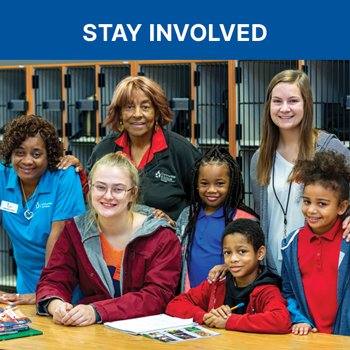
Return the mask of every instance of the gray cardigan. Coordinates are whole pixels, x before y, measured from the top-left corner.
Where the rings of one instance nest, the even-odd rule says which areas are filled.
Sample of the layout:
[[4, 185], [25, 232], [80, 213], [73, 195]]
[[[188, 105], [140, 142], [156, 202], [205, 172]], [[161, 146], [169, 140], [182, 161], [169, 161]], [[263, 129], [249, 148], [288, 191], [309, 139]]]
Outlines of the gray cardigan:
[[[257, 165], [259, 153], [258, 149], [254, 154], [251, 160], [250, 169], [250, 178], [252, 186], [252, 190], [254, 201], [254, 208], [256, 212], [260, 215], [260, 223], [263, 230], [265, 234], [265, 239], [267, 243], [269, 238], [267, 213], [268, 211], [268, 205], [267, 186], [263, 186], [258, 184], [256, 180], [257, 172]], [[350, 151], [334, 134], [330, 134], [324, 131], [320, 131], [316, 146], [316, 152], [327, 150], [331, 150], [343, 154], [347, 157], [348, 162], [350, 165]], [[276, 271], [276, 267], [268, 248], [267, 250], [266, 263], [272, 270]]]

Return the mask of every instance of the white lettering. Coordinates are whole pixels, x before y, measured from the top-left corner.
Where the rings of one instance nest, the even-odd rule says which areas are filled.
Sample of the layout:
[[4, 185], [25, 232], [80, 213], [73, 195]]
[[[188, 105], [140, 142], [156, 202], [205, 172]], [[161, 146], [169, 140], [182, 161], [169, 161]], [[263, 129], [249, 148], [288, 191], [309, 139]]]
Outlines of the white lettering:
[[103, 29], [103, 41], [108, 41], [108, 28], [112, 28], [114, 26], [111, 24], [99, 24], [98, 27]]
[[174, 24], [174, 29], [176, 34], [179, 41], [184, 41], [188, 30], [189, 24], [185, 24], [184, 28], [183, 29], [181, 34], [178, 26], [178, 24]]
[[135, 29], [131, 26], [133, 25], [127, 24], [127, 28], [128, 28], [132, 36], [132, 41], [136, 41], [136, 38], [137, 34], [139, 31], [142, 25], [143, 24], [137, 24], [137, 27], [136, 25]]
[[150, 24], [150, 41], [152, 41], [153, 43], [154, 39], [154, 24]]
[[209, 24], [209, 41], [220, 41], [220, 38], [218, 37], [214, 37], [214, 32], [213, 34], [214, 29], [213, 28], [213, 24]]
[[163, 35], [167, 41], [172, 41], [172, 35], [171, 24], [169, 24], [167, 25], [167, 29], [164, 29], [162, 25], [158, 24], [157, 25], [157, 41], [162, 41], [162, 33]]
[[117, 24], [115, 28], [113, 36], [111, 40], [111, 41], [115, 41], [119, 38], [123, 39], [123, 41], [128, 41], [124, 28], [122, 24]]
[[[93, 24], [87, 24], [83, 27], [83, 31], [88, 35], [84, 35], [83, 37], [85, 41], [95, 41], [97, 37], [96, 33], [93, 31], [92, 30], [97, 30], [96, 29], [96, 26]], [[89, 34], [91, 36], [88, 36]]]
[[[207, 32], [205, 26], [201, 24], [196, 24], [192, 26], [190, 32], [191, 38], [195, 41], [203, 41], [205, 38], [207, 34]], [[197, 37], [195, 32], [197, 28], [198, 29], [202, 32], [201, 36]]]
[[231, 24], [230, 27], [228, 34], [226, 31], [225, 25], [223, 24], [218, 25], [220, 26], [221, 32], [225, 41], [230, 41], [233, 34], [233, 32], [235, 28], [235, 24]]
[[[198, 23], [193, 25], [187, 24], [182, 25], [176, 24], [149, 24], [149, 39], [151, 42], [156, 41], [160, 42], [165, 41], [171, 42], [174, 35], [174, 41], [183, 42], [186, 40], [192, 40], [196, 42], [200, 42], [205, 40], [209, 42], [218, 42], [223, 41], [228, 42], [232, 41], [241, 42], [248, 42], [250, 41], [257, 42], [265, 40], [267, 36], [267, 28], [261, 24], [202, 24]], [[83, 26], [83, 39], [86, 41], [94, 41], [98, 39], [105, 42], [110, 41], [114, 42], [120, 40], [127, 42], [129, 40], [134, 42], [137, 41], [137, 36], [143, 24], [114, 24], [108, 23], [94, 24], [90, 23]]]
[[243, 30], [246, 28], [250, 29], [249, 28], [249, 24], [238, 24], [237, 40], [240, 41], [249, 41], [249, 37], [242, 37], [245, 35], [249, 35], [249, 30]]
[[[265, 26], [260, 24], [253, 24], [252, 27], [252, 40], [255, 41], [262, 41], [266, 38], [267, 34], [267, 30]], [[262, 33], [263, 34], [259, 37], [258, 38], [257, 33], [258, 29], [260, 29]]]

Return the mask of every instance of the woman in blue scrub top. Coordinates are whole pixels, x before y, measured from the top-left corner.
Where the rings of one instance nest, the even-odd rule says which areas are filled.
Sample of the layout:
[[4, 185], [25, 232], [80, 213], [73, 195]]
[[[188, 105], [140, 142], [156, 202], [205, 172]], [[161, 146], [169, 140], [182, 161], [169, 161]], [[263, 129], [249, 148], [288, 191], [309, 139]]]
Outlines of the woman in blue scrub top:
[[55, 128], [50, 122], [38, 116], [31, 115], [18, 117], [6, 125], [3, 140], [0, 146], [0, 153], [2, 160], [0, 167], [0, 222], [10, 238], [14, 251], [14, 256], [17, 266], [17, 294], [5, 293], [0, 293], [0, 302], [8, 302], [20, 304], [35, 303], [35, 289], [42, 270], [50, 255], [54, 245], [63, 229], [65, 220], [81, 214], [85, 212], [85, 208], [79, 176], [75, 171], [74, 167], [70, 167], [66, 170], [58, 170], [57, 166], [63, 154], [63, 148]]

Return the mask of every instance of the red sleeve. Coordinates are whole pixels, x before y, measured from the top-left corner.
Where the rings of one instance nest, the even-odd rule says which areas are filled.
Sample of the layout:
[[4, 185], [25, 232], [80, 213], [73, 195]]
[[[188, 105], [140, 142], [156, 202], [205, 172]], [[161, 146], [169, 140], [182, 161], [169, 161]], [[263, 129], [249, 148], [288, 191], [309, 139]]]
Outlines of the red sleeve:
[[230, 330], [250, 332], [261, 333], [290, 333], [291, 329], [291, 322], [285, 299], [282, 296], [279, 289], [275, 286], [271, 285], [265, 285], [257, 294], [253, 292], [250, 297], [250, 301], [247, 309], [247, 313], [242, 315], [234, 314], [230, 316], [226, 324], [226, 329]]
[[70, 303], [72, 292], [73, 290], [78, 283], [78, 275], [75, 258], [75, 246], [70, 238], [67, 228], [65, 227], [62, 233], [58, 239], [55, 245], [47, 265], [43, 270], [36, 289], [36, 298], [38, 303], [45, 298], [54, 296], [62, 299]]
[[82, 187], [83, 194], [85, 203], [87, 203], [87, 196], [89, 189], [88, 183], [88, 179], [86, 174], [83, 168], [79, 173], [80, 180]]
[[212, 286], [207, 281], [203, 281], [198, 287], [192, 288], [187, 292], [181, 294], [173, 299], [168, 305], [166, 309], [166, 313], [172, 316], [183, 318], [193, 318], [195, 322], [202, 324], [204, 315], [208, 312], [208, 310]]
[[[180, 242], [172, 229], [163, 229], [155, 238], [158, 244], [147, 247], [147, 249], [152, 249], [154, 253], [147, 268], [145, 281], [143, 285], [140, 289], [130, 285], [130, 291], [117, 298], [100, 301], [94, 303], [95, 308], [101, 316], [103, 322], [133, 318], [163, 313], [168, 303], [174, 296], [179, 283], [182, 257], [181, 254]], [[128, 273], [133, 273], [133, 263], [131, 259], [128, 268]]]

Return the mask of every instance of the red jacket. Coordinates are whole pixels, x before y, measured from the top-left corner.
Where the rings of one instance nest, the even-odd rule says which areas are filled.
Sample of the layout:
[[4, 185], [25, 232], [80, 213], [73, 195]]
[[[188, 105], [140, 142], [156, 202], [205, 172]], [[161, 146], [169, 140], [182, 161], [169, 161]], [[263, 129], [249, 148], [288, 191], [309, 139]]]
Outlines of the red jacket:
[[[226, 325], [226, 330], [230, 330], [261, 333], [290, 333], [290, 317], [286, 306], [286, 302], [283, 298], [277, 286], [269, 284], [261, 285], [255, 287], [250, 295], [249, 303], [245, 314], [241, 315], [237, 314], [232, 314], [228, 319]], [[194, 321], [202, 325], [204, 315], [214, 308], [220, 307], [224, 302], [226, 291], [226, 279], [210, 284], [204, 280], [200, 285], [174, 298], [168, 305], [166, 309], [166, 313], [172, 316], [184, 318], [189, 318], [193, 317]]]
[[133, 237], [125, 249], [122, 266], [121, 279], [122, 296], [115, 298], [111, 297], [111, 293], [108, 289], [108, 281], [112, 281], [102, 255], [99, 234], [94, 225], [85, 232], [79, 232], [77, 225], [85, 227], [72, 219], [67, 222], [63, 231], [54, 248], [47, 266], [43, 271], [37, 286], [37, 308], [38, 314], [47, 315], [46, 302], [54, 296], [70, 303], [73, 289], [79, 284], [81, 290], [85, 297], [79, 303], [86, 304], [92, 303], [104, 322], [138, 317], [162, 313], [168, 303], [174, 296], [178, 286], [181, 268], [181, 250], [179, 241], [173, 230], [168, 228], [166, 220], [152, 219], [147, 219], [137, 235]]

